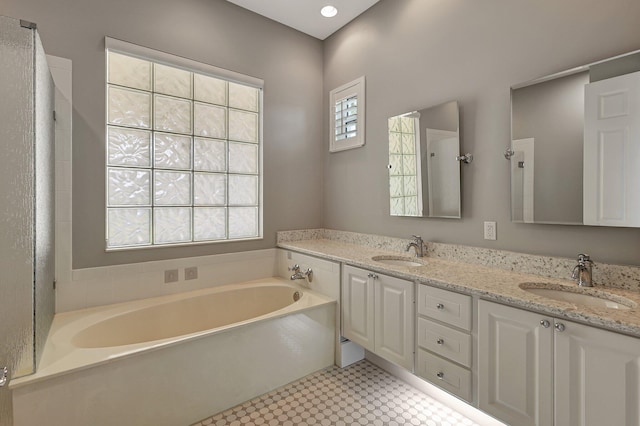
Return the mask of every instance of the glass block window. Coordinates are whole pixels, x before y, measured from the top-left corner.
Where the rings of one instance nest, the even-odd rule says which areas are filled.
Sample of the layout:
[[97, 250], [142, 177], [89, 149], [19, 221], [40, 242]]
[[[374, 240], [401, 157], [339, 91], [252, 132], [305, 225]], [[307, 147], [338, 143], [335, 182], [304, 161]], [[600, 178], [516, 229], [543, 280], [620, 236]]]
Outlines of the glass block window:
[[107, 249], [225, 241], [262, 237], [261, 154], [262, 88], [212, 73], [202, 72], [200, 65], [195, 69], [135, 54], [114, 50], [107, 47], [106, 117], [106, 191]]
[[389, 119], [388, 123], [389, 135], [389, 153], [390, 193], [390, 214], [401, 216], [417, 216], [422, 214], [421, 198], [420, 194], [421, 184], [418, 174], [420, 154], [418, 147], [419, 143], [418, 119], [408, 116], [396, 116]]
[[330, 91], [330, 133], [331, 137], [330, 142], [330, 151], [333, 152], [360, 147], [364, 145], [365, 141], [364, 135], [365, 123], [365, 80], [363, 76], [353, 81]]

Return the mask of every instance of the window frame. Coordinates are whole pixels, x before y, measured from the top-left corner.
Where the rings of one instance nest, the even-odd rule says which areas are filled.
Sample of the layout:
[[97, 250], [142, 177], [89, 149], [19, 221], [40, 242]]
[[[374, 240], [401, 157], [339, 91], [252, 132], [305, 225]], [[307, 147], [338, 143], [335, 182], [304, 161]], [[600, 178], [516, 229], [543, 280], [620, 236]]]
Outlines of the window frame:
[[[330, 131], [329, 135], [330, 143], [329, 152], [337, 152], [357, 148], [365, 145], [365, 112], [366, 108], [365, 89], [365, 77], [362, 76], [352, 81], [342, 85], [330, 91], [329, 101], [330, 117]], [[343, 139], [336, 139], [336, 104], [354, 96], [357, 100], [357, 116], [355, 137], [350, 137]]]
[[[264, 180], [263, 151], [264, 141], [263, 137], [264, 103], [264, 80], [178, 56], [105, 36], [105, 128], [104, 140], [105, 154], [104, 169], [105, 183], [105, 203], [104, 207], [105, 221], [105, 252], [113, 251], [134, 250], [226, 243], [243, 241], [262, 240], [264, 236], [264, 203], [263, 192]], [[229, 238], [229, 223], [227, 215], [225, 227], [226, 238], [222, 239], [210, 240], [194, 240], [193, 227], [193, 210], [191, 220], [191, 241], [163, 243], [154, 244], [154, 218], [153, 201], [151, 205], [151, 219], [149, 224], [150, 240], [149, 244], [118, 246], [109, 246], [109, 175], [108, 138], [109, 133], [108, 104], [109, 100], [108, 95], [110, 84], [108, 80], [108, 56], [109, 52], [117, 53], [142, 59], [154, 63], [164, 65], [223, 80], [229, 83], [234, 83], [258, 89], [258, 118], [257, 165], [258, 186], [257, 191], [257, 236]], [[193, 198], [194, 187], [190, 188], [192, 196], [191, 204], [183, 206], [192, 210], [196, 207]], [[192, 181], [196, 171], [192, 164], [190, 173]], [[153, 166], [153, 157], [150, 172], [153, 175], [157, 169]], [[227, 136], [226, 156], [228, 161], [229, 149]], [[153, 186], [150, 190], [150, 198], [154, 197]], [[152, 124], [149, 130], [153, 133], [160, 130], [154, 130]], [[192, 144], [197, 136], [191, 134]], [[229, 209], [227, 192], [227, 201], [224, 208]], [[151, 95], [153, 100], [155, 93], [152, 87]], [[191, 99], [193, 106], [199, 101]], [[226, 175], [230, 176], [227, 163]]]

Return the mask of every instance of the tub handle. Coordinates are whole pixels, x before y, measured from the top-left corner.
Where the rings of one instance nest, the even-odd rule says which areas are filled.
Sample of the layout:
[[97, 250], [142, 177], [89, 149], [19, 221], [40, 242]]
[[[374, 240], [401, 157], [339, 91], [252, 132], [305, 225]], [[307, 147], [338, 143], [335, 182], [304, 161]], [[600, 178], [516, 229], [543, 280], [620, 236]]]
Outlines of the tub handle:
[[311, 268], [308, 268], [306, 271], [302, 272], [299, 265], [297, 264], [296, 264], [292, 267], [288, 267], [288, 270], [293, 272], [295, 273], [291, 275], [290, 279], [293, 280], [303, 279], [307, 278], [310, 284], [313, 280], [313, 272]]

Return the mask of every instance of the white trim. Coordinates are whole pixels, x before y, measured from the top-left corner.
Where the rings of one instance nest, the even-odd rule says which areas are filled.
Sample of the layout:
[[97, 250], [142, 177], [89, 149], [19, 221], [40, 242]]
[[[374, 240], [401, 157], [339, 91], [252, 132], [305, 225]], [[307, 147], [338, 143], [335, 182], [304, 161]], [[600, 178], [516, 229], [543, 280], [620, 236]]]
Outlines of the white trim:
[[[171, 243], [154, 244], [144, 245], [134, 245], [110, 247], [108, 245], [105, 249], [105, 252], [130, 251], [134, 250], [160, 248], [179, 247], [213, 244], [235, 242], [239, 242], [259, 240], [263, 240], [264, 237], [261, 233], [259, 236], [242, 238], [195, 241], [190, 241]], [[259, 221], [258, 226], [260, 232], [261, 229], [261, 216], [259, 211]]]
[[57, 284], [70, 282], [72, 274], [72, 113], [73, 109], [72, 100], [72, 61], [65, 58], [47, 55], [47, 61], [55, 86], [55, 109], [56, 113], [55, 136], [55, 205], [55, 271]]
[[485, 426], [506, 426], [505, 424], [487, 414], [470, 404], [435, 385], [430, 383], [400, 366], [394, 364], [371, 352], [365, 351], [365, 357], [367, 360], [390, 374], [407, 383], [415, 388], [462, 415], [479, 424]]
[[129, 55], [139, 56], [141, 58], [177, 67], [185, 68], [187, 70], [217, 76], [233, 82], [240, 83], [261, 89], [264, 87], [264, 80], [222, 68], [207, 64], [172, 54], [130, 43], [109, 37], [105, 37], [105, 50], [110, 50]]
[[[365, 142], [365, 109], [366, 104], [365, 93], [365, 77], [361, 76], [355, 80], [338, 87], [330, 91], [329, 110], [330, 108], [330, 131], [329, 135], [330, 139], [330, 152], [336, 152], [364, 146]], [[356, 127], [356, 136], [351, 138], [336, 140], [335, 135], [335, 104], [339, 101], [352, 96], [356, 96], [358, 104], [357, 107], [357, 113], [358, 117]]]

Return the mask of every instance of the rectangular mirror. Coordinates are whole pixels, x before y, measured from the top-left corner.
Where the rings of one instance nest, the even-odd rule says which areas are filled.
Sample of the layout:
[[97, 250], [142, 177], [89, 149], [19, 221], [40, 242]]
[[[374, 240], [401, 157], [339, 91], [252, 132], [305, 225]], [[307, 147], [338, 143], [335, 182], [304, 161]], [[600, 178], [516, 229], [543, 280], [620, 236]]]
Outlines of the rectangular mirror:
[[390, 215], [395, 216], [407, 216], [457, 218], [461, 218], [460, 185], [460, 162], [457, 158], [460, 152], [459, 113], [457, 101], [447, 103], [395, 116], [388, 119], [389, 142], [389, 159]]
[[513, 222], [635, 227], [640, 226], [640, 197], [635, 187], [640, 178], [640, 101], [640, 50], [513, 86], [511, 90], [511, 146], [506, 155], [511, 160], [511, 213]]

